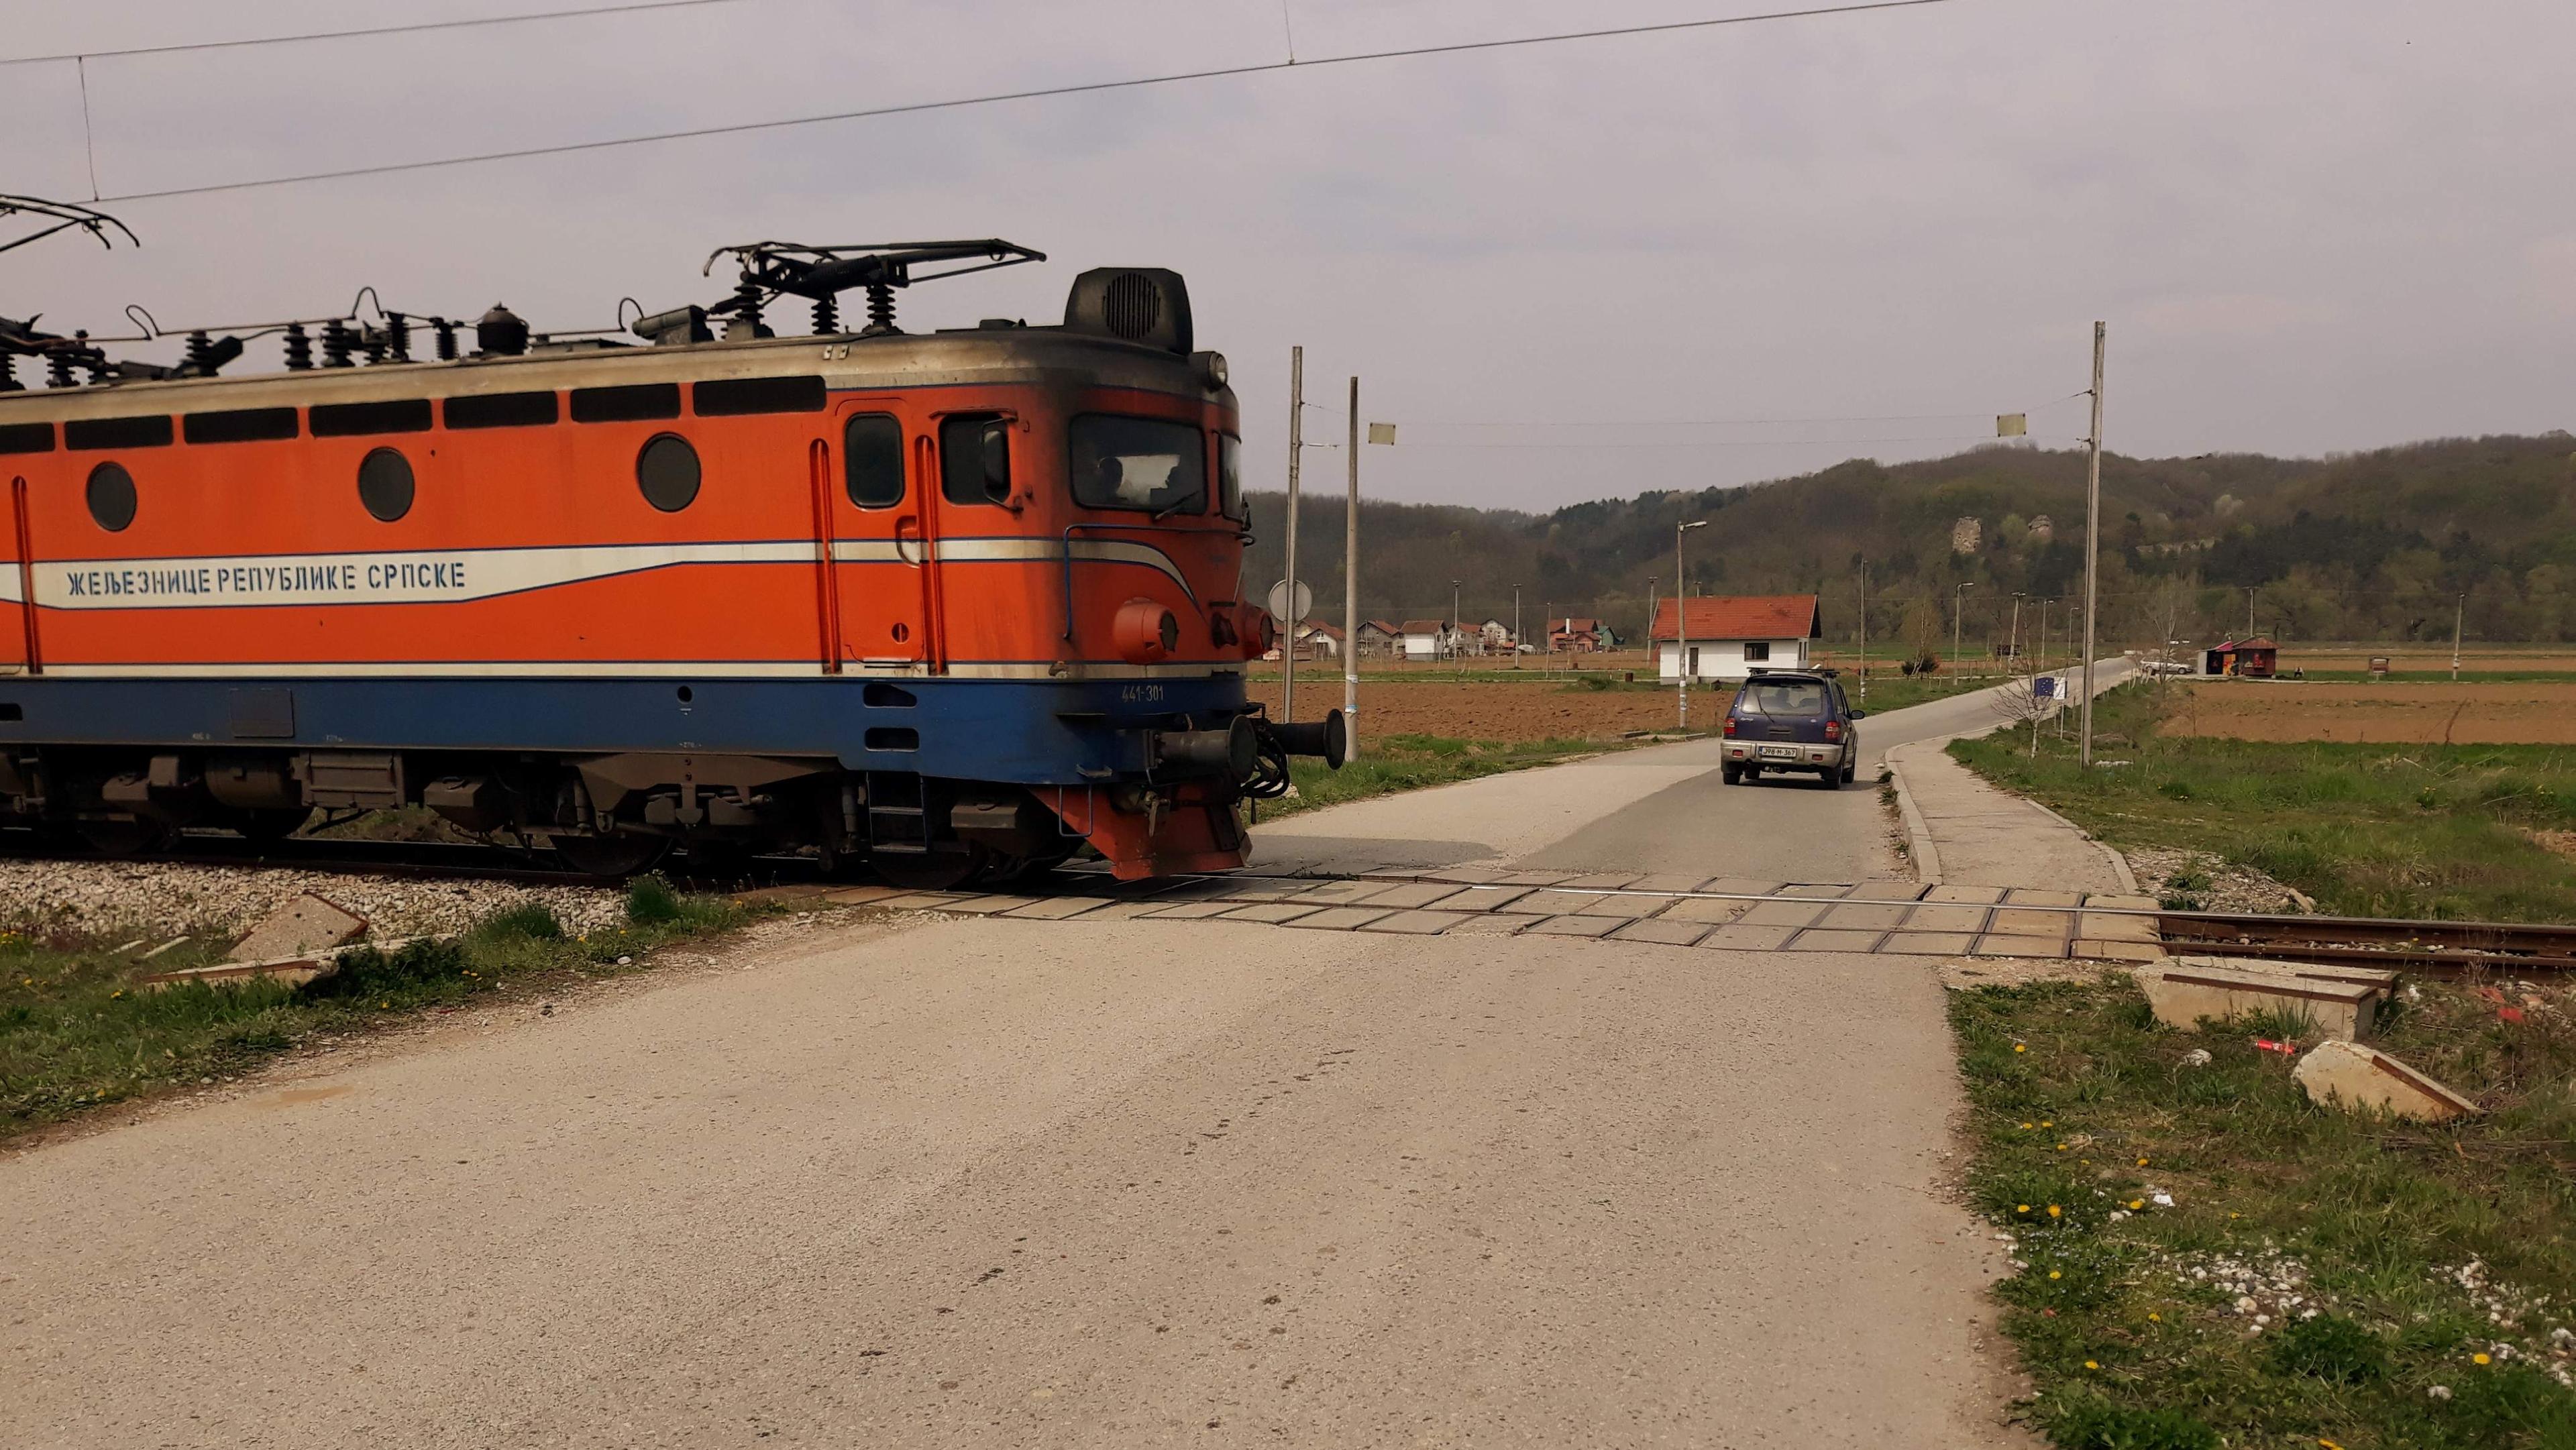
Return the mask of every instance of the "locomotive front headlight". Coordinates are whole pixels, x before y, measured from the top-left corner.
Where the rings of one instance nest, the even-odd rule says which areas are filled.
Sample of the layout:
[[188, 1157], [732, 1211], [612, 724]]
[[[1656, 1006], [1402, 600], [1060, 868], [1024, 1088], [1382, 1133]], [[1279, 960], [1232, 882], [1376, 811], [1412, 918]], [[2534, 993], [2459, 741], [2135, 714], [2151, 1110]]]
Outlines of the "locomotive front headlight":
[[1206, 386], [1211, 390], [1221, 390], [1227, 386], [1229, 378], [1228, 364], [1223, 354], [1212, 351], [1198, 354]]

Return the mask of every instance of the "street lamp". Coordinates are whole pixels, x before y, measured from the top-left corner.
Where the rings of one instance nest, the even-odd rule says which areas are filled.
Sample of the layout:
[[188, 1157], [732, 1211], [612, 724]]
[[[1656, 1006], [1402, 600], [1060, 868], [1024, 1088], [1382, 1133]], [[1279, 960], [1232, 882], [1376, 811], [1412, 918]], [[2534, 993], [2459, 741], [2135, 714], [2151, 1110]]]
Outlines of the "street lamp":
[[1521, 627], [1520, 591], [1523, 585], [1516, 583], [1512, 585], [1514, 614], [1511, 645], [1515, 670], [1520, 668], [1520, 655], [1523, 643]]
[[1687, 649], [1687, 603], [1686, 572], [1683, 562], [1683, 537], [1688, 531], [1706, 527], [1708, 521], [1701, 520], [1676, 524], [1676, 589], [1677, 611], [1676, 638], [1678, 717], [1679, 728], [1686, 732], [1688, 721], [1688, 687], [1690, 682], [1691, 664]]
[[1462, 623], [1458, 617], [1460, 580], [1452, 579], [1453, 598], [1449, 629], [1451, 646], [1451, 658], [1455, 661], [1463, 658], [1463, 636]]
[[1963, 615], [1964, 589], [1977, 586], [1973, 580], [1958, 585], [1954, 591], [1954, 635], [1953, 664], [1957, 666], [1962, 653]]

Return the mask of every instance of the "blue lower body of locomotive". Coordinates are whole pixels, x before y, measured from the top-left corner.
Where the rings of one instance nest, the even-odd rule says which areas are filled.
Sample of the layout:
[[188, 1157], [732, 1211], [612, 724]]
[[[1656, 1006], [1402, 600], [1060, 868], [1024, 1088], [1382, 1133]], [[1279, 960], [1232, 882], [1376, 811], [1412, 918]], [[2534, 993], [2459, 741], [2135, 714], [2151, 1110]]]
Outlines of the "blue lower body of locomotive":
[[845, 768], [1008, 783], [1074, 785], [1145, 773], [1148, 730], [1219, 727], [1245, 707], [1240, 676], [1085, 681], [853, 676], [626, 678], [575, 677], [101, 678], [26, 676], [0, 681], [0, 745], [94, 746], [208, 750], [332, 749], [579, 754], [650, 752], [836, 757]]

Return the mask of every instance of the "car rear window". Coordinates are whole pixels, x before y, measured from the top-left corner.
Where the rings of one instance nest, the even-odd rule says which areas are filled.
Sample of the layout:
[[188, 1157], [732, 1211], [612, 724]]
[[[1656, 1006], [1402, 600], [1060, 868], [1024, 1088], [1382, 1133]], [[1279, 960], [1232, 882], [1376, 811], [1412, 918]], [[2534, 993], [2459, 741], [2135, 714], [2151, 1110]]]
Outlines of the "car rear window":
[[1765, 681], [1747, 684], [1739, 697], [1736, 707], [1738, 712], [1786, 718], [1816, 718], [1828, 714], [1826, 687], [1822, 682], [1811, 681]]

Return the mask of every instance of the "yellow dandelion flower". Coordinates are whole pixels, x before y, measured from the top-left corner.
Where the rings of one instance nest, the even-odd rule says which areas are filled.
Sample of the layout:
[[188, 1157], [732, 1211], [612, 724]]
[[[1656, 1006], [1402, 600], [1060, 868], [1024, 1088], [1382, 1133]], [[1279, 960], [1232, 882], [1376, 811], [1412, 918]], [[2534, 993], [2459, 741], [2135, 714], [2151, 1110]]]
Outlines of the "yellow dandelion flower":
[[2039, 1126], [2045, 1128], [2053, 1126], [2053, 1120], [2041, 1120]]
[[2344, 1450], [2337, 1442], [2320, 1437], [2317, 1444], [2325, 1450]]
[[2131, 1211], [2138, 1211], [2143, 1209], [2144, 1204], [2144, 1200], [2140, 1199], [2134, 1199], [2129, 1202], [2128, 1207]]
[[2024, 1122], [2019, 1126], [2025, 1131], [2033, 1129], [2034, 1124], [2030, 1122]]
[[2047, 1214], [2053, 1218], [2060, 1217], [2062, 1213], [2061, 1206], [2052, 1204], [2047, 1207]]
[[2098, 1370], [2100, 1367], [2097, 1361], [2089, 1359], [2084, 1362], [2084, 1368], [2088, 1370]]
[[2061, 1278], [2061, 1272], [2056, 1270], [2051, 1270], [2048, 1275], [2048, 1279], [2055, 1280]]
[[2026, 1213], [2030, 1212], [2031, 1206], [2025, 1203], [2017, 1206], [2017, 1212], [2022, 1213]]
[[2055, 1144], [2056, 1151], [2067, 1151], [2068, 1145], [2063, 1142]]
[[2492, 1362], [2489, 1353], [2479, 1352], [2472, 1355], [2473, 1362], [2479, 1365], [2486, 1365]]
[[2161, 1322], [2159, 1313], [2151, 1311], [2147, 1316], [2150, 1322]]
[[2017, 1053], [2026, 1052], [2026, 1047], [2024, 1044], [2016, 1043], [2013, 1050]]

